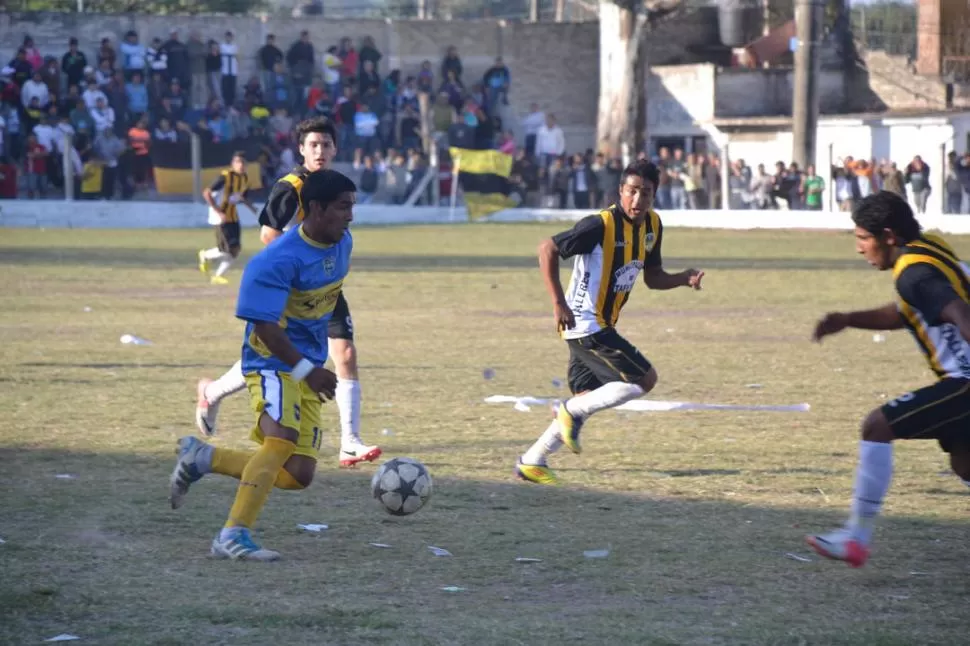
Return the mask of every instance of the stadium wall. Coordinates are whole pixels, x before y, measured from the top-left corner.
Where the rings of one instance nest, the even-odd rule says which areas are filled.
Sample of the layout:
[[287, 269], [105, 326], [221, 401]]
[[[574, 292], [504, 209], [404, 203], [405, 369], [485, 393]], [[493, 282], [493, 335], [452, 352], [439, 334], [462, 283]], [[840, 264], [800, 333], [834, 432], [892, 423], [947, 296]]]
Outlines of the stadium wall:
[[[63, 201], [17, 200], [0, 202], [0, 228], [100, 229], [186, 229], [207, 227], [207, 207], [199, 204], [144, 202], [75, 201], [68, 204]], [[854, 228], [848, 214], [841, 212], [730, 210], [705, 210], [701, 211], [663, 211], [662, 216], [665, 227], [681, 227], [742, 230], [761, 229], [849, 230]], [[468, 223], [464, 208], [409, 207], [378, 205], [360, 205], [355, 208], [355, 226], [373, 226], [455, 224]], [[587, 215], [589, 211], [517, 208], [497, 212], [482, 221], [509, 223], [575, 221]], [[926, 214], [919, 218], [925, 228], [956, 234], [970, 234], [970, 217], [964, 215]], [[247, 210], [240, 210], [241, 222], [244, 227], [257, 227], [256, 218]]]

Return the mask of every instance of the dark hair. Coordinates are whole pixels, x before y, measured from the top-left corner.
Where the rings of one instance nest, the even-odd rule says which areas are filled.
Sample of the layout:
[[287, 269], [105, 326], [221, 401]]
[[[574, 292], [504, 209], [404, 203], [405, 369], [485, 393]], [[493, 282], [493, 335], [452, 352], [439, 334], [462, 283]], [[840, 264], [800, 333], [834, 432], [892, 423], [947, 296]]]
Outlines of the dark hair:
[[624, 184], [629, 176], [637, 176], [651, 183], [655, 190], [659, 185], [659, 170], [657, 166], [648, 160], [637, 160], [629, 164], [622, 172], [620, 178], [620, 185]]
[[310, 202], [319, 202], [323, 208], [337, 200], [341, 194], [348, 192], [356, 192], [357, 188], [352, 180], [338, 171], [326, 169], [309, 173], [303, 183], [300, 193], [300, 199], [308, 214]]
[[335, 127], [332, 121], [325, 117], [320, 116], [304, 120], [297, 125], [296, 130], [297, 139], [300, 145], [304, 143], [306, 136], [311, 133], [329, 134], [335, 145], [337, 141], [337, 136]]
[[240, 158], [245, 161], [246, 161], [246, 152], [243, 150], [235, 150], [232, 155], [232, 159], [239, 158]]
[[906, 200], [899, 195], [890, 191], [882, 190], [866, 197], [857, 203], [852, 212], [852, 219], [855, 225], [876, 236], [881, 235], [885, 229], [889, 229], [897, 235], [903, 243], [907, 243], [918, 238], [922, 227], [914, 215], [912, 209]]

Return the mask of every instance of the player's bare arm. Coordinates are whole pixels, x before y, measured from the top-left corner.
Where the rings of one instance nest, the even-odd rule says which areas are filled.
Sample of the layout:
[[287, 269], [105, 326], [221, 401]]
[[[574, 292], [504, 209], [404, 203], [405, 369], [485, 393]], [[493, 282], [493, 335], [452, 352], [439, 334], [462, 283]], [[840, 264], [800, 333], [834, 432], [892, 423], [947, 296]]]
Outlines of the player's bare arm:
[[223, 222], [225, 222], [227, 218], [226, 214], [219, 208], [214, 199], [212, 191], [210, 187], [206, 187], [203, 191], [202, 195], [204, 200], [211, 209], [213, 209]]
[[540, 268], [546, 288], [553, 302], [555, 320], [559, 329], [573, 329], [575, 325], [575, 318], [567, 303], [560, 277], [559, 256], [560, 251], [555, 242], [550, 238], [543, 241], [538, 248], [538, 253]]
[[[261, 322], [254, 325], [254, 329], [257, 336], [274, 355], [292, 367], [296, 367], [304, 359], [301, 353], [292, 343], [282, 328], [276, 322]], [[305, 377], [306, 383], [316, 392], [326, 399], [333, 399], [336, 387], [336, 375], [331, 371], [315, 366]]]
[[646, 267], [644, 273], [644, 281], [648, 288], [655, 290], [668, 290], [680, 287], [689, 287], [695, 290], [701, 290], [701, 282], [705, 272], [691, 268], [677, 273], [669, 273], [664, 270], [662, 266]]
[[950, 302], [941, 310], [940, 317], [943, 321], [950, 323], [957, 327], [965, 340], [970, 341], [970, 305], [961, 299], [957, 298]]
[[824, 337], [836, 334], [847, 328], [852, 328], [870, 330], [895, 330], [904, 328], [904, 322], [895, 303], [890, 303], [878, 308], [844, 313], [836, 312], [826, 314], [816, 325], [813, 335], [813, 341], [820, 342]]

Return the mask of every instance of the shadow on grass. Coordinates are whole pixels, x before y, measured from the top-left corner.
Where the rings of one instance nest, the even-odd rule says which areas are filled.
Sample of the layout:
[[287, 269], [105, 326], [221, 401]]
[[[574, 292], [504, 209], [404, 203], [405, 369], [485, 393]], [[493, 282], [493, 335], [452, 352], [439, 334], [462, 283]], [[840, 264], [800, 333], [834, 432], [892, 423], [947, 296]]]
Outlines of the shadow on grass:
[[[801, 542], [804, 531], [829, 529], [844, 519], [840, 513], [652, 496], [650, 473], [630, 474], [643, 492], [636, 495], [571, 487], [547, 488], [516, 482], [437, 477], [435, 493], [427, 508], [406, 519], [385, 515], [368, 494], [373, 465], [351, 471], [334, 470], [325, 459], [309, 491], [273, 493], [259, 523], [257, 538], [285, 555], [277, 564], [235, 563], [207, 559], [208, 542], [221, 525], [237, 485], [231, 479], [210, 475], [194, 485], [184, 508], [173, 512], [166, 503], [170, 455], [8, 448], [0, 449], [3, 527], [0, 643], [33, 643], [66, 631], [93, 643], [156, 644], [213, 643], [254, 644], [589, 644], [874, 644], [961, 643], [967, 631], [963, 612], [940, 613], [937, 609], [963, 607], [970, 553], [964, 523], [892, 516], [880, 523], [873, 560], [861, 571], [817, 559]], [[734, 475], [734, 470], [668, 471], [674, 477]], [[316, 535], [298, 530], [297, 523], [328, 523], [329, 530]], [[427, 546], [448, 548], [451, 558], [433, 557]], [[427, 462], [432, 474], [451, 472], [444, 463]], [[607, 558], [586, 558], [585, 550], [609, 550]], [[540, 562], [516, 562], [523, 556]]]
[[[194, 250], [187, 248], [183, 254], [164, 249], [99, 247], [75, 248], [57, 247], [49, 248], [0, 247], [0, 263], [13, 265], [76, 266], [158, 268], [193, 268], [197, 261]], [[353, 272], [389, 272], [480, 271], [490, 269], [532, 269], [538, 267], [535, 256], [490, 255], [478, 256], [440, 254], [432, 255], [380, 255], [354, 254]], [[664, 259], [670, 267], [694, 266], [711, 269], [773, 270], [867, 270], [869, 266], [855, 258], [708, 258], [679, 257], [669, 256]], [[241, 261], [245, 262], [252, 254], [252, 250], [245, 250]]]

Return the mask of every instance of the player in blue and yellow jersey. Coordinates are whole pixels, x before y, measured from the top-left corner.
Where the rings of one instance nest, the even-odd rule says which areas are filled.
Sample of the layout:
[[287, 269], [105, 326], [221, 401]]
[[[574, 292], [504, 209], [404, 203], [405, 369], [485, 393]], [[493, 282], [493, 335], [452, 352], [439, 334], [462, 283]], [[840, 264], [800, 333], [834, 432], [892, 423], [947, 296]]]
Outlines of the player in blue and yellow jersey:
[[906, 200], [893, 192], [882, 191], [862, 199], [853, 211], [857, 252], [880, 271], [892, 270], [897, 300], [877, 309], [828, 314], [817, 324], [813, 337], [817, 341], [848, 328], [875, 330], [908, 329], [936, 375], [936, 383], [901, 396], [870, 412], [863, 422], [850, 516], [845, 526], [830, 533], [806, 537], [810, 545], [823, 556], [847, 562], [851, 567], [861, 567], [868, 559], [874, 523], [890, 484], [893, 468], [893, 441], [897, 439], [935, 439], [949, 456], [952, 470], [970, 487], [970, 272], [943, 239], [923, 232]]
[[[310, 173], [328, 168], [337, 154], [335, 126], [328, 118], [316, 117], [301, 122], [295, 130], [303, 163], [278, 181], [272, 188], [267, 201], [259, 215], [261, 241], [268, 246], [279, 238], [287, 228], [299, 225], [304, 216], [304, 204], [299, 196], [304, 182]], [[336, 397], [341, 433], [341, 446], [338, 459], [341, 466], [352, 467], [359, 463], [377, 459], [381, 454], [380, 446], [364, 444], [360, 436], [361, 389], [358, 375], [357, 352], [351, 315], [345, 294], [341, 290], [329, 326], [329, 353], [338, 377]], [[247, 388], [240, 361], [238, 361], [217, 380], [201, 379], [197, 385], [196, 426], [205, 437], [215, 436], [218, 411], [223, 399]]]
[[[663, 229], [660, 218], [652, 208], [659, 177], [659, 169], [649, 161], [639, 160], [629, 165], [620, 175], [619, 202], [598, 214], [581, 219], [573, 228], [544, 241], [539, 248], [539, 261], [545, 284], [553, 302], [554, 314], [558, 329], [569, 349], [568, 384], [573, 396], [559, 406], [556, 418], [528, 451], [520, 457], [515, 472], [520, 479], [539, 484], [556, 484], [556, 478], [547, 463], [547, 457], [565, 445], [576, 454], [580, 453], [580, 431], [586, 419], [597, 412], [618, 406], [650, 391], [657, 382], [657, 372], [649, 361], [614, 329], [619, 315], [641, 273], [647, 288], [665, 290], [686, 286], [699, 291], [704, 273], [693, 268], [674, 274], [664, 271], [661, 250]], [[559, 259], [575, 258], [569, 290], [564, 292], [560, 280]]]
[[349, 229], [357, 189], [350, 179], [336, 171], [324, 170], [307, 174], [299, 194], [307, 212], [303, 222], [251, 259], [242, 276], [236, 316], [246, 322], [241, 364], [257, 420], [251, 438], [261, 446], [253, 453], [215, 447], [191, 436], [179, 439], [178, 460], [170, 480], [172, 508], [180, 507], [191, 484], [210, 472], [240, 478], [240, 484], [225, 527], [212, 542], [212, 555], [225, 558], [268, 561], [280, 558], [277, 552], [260, 548], [253, 540], [250, 532], [273, 487], [302, 490], [312, 482], [321, 442], [321, 398], [332, 399], [338, 382], [335, 374], [323, 368], [328, 356], [328, 329], [341, 288], [350, 266], [352, 239]]

